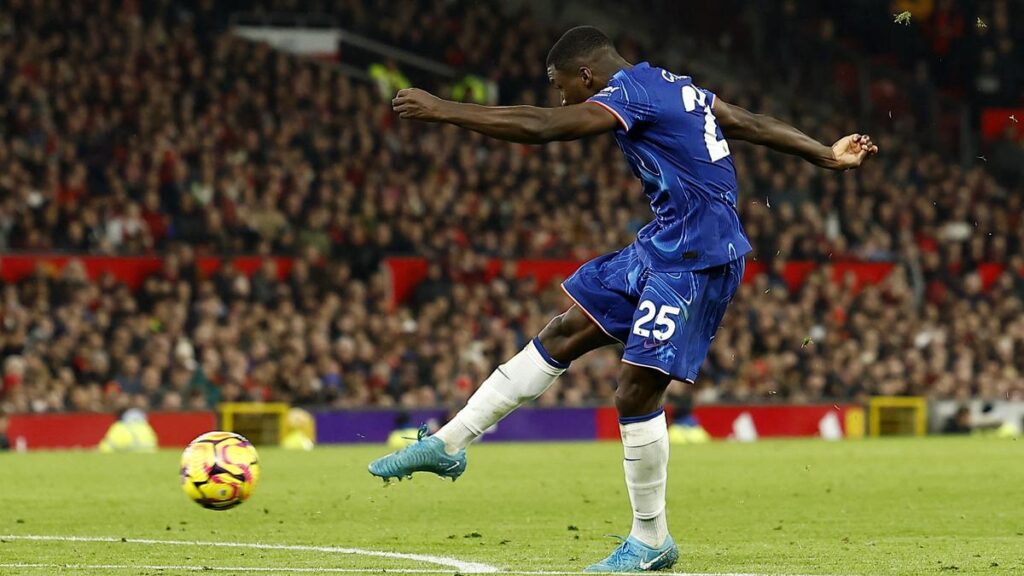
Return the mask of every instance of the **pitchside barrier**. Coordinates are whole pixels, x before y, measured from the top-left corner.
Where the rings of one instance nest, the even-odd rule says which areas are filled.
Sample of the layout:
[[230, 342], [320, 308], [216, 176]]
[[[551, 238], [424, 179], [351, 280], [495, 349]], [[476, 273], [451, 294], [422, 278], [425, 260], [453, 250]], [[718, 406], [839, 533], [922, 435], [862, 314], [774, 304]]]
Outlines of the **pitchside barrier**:
[[[824, 404], [820, 405], [719, 405], [701, 406], [694, 409], [693, 415], [712, 438], [748, 441], [763, 437], [820, 437], [828, 439], [840, 439], [846, 437], [862, 437], [864, 433], [864, 411], [861, 406], [849, 404]], [[618, 417], [614, 408], [527, 408], [515, 411], [485, 433], [481, 441], [575, 441], [619, 439]], [[399, 411], [315, 412], [318, 443], [382, 443], [395, 428]], [[407, 412], [409, 425], [443, 422], [446, 413], [440, 409]], [[669, 408], [669, 421], [674, 416]]]
[[[858, 404], [777, 405], [708, 405], [696, 407], [692, 414], [711, 438], [740, 441], [785, 437], [817, 437], [829, 440], [894, 435], [925, 435], [929, 429], [928, 413], [934, 412], [930, 428], [935, 433], [960, 405], [950, 402], [935, 402], [931, 411], [926, 399], [918, 397], [877, 397], [870, 400], [866, 408]], [[220, 405], [218, 411], [156, 412], [147, 415], [163, 447], [180, 447], [204, 432], [216, 429], [237, 431], [260, 445], [279, 445], [288, 429], [289, 406], [275, 403], [237, 403]], [[510, 442], [618, 440], [618, 416], [612, 407], [566, 408], [541, 408], [523, 407], [486, 432], [483, 442]], [[392, 410], [314, 411], [312, 420], [298, 426], [319, 444], [383, 443], [396, 428], [441, 423], [447, 415], [443, 409], [402, 411]], [[15, 449], [94, 448], [116, 418], [110, 414], [63, 413], [59, 414], [11, 415], [7, 435]], [[1024, 428], [1024, 402], [976, 402], [970, 404], [974, 422], [980, 426], [988, 422], [1013, 422]], [[667, 410], [670, 422], [675, 417], [670, 406]]]
[[929, 409], [928, 430], [932, 433], [939, 433], [949, 419], [953, 417], [962, 406], [966, 406], [970, 415], [971, 426], [979, 430], [999, 428], [1004, 425], [1010, 425], [1019, 430], [1024, 430], [1024, 401], [996, 400], [998, 401], [972, 400], [968, 402], [961, 402], [950, 400], [942, 400], [929, 403]]
[[290, 405], [283, 403], [223, 403], [218, 406], [220, 417], [220, 427], [225, 430], [239, 433], [254, 443], [259, 445], [278, 444], [284, 439], [286, 425], [286, 416]]
[[[40, 270], [56, 278], [70, 262], [80, 263], [89, 279], [97, 279], [107, 273], [133, 289], [138, 288], [147, 276], [158, 273], [164, 264], [161, 257], [77, 256], [43, 253], [39, 254], [7, 254], [0, 256], [0, 279], [9, 282], [17, 282]], [[833, 281], [839, 283], [852, 279], [857, 287], [880, 283], [888, 277], [895, 265], [885, 262], [837, 261], [824, 265], [815, 262], [789, 261], [781, 274], [791, 290], [802, 284], [809, 274], [821, 268], [827, 268]], [[416, 285], [427, 276], [428, 265], [425, 259], [417, 257], [389, 257], [382, 263], [388, 274], [393, 304], [401, 304], [411, 295]], [[532, 277], [540, 287], [570, 276], [583, 262], [574, 260], [518, 260], [514, 262], [516, 277]], [[998, 263], [981, 263], [976, 269], [986, 290], [1005, 270], [1005, 266]], [[230, 260], [232, 266], [244, 274], [250, 275], [261, 266], [265, 258], [258, 256], [240, 256]], [[226, 262], [219, 257], [198, 257], [194, 263], [201, 277], [210, 277]], [[748, 259], [744, 280], [747, 282], [766, 271], [765, 263]], [[497, 276], [508, 262], [496, 259], [487, 262], [483, 272], [487, 280]], [[280, 279], [286, 278], [294, 262], [286, 257], [274, 257]]]
[[[864, 407], [854, 404], [821, 404], [817, 405], [710, 405], [697, 407], [692, 414], [712, 438], [744, 441], [780, 437], [818, 437], [831, 440], [863, 437], [867, 428]], [[163, 447], [181, 447], [202, 433], [217, 429], [237, 431], [260, 445], [279, 445], [287, 427], [288, 406], [284, 404], [237, 403], [220, 405], [219, 411], [175, 412], [155, 412], [147, 415]], [[614, 408], [542, 408], [524, 407], [509, 416], [487, 432], [482, 440], [486, 442], [506, 442], [619, 440], [618, 420]], [[318, 444], [383, 443], [397, 427], [442, 423], [447, 413], [442, 410], [373, 410], [339, 411], [315, 411], [306, 429]], [[65, 414], [11, 415], [7, 434], [13, 447], [21, 449], [95, 448], [115, 419], [111, 414], [63, 413]], [[675, 416], [668, 408], [669, 421]]]
[[871, 437], [905, 435], [924, 436], [927, 432], [927, 419], [928, 407], [926, 399], [921, 397], [907, 397], [881, 396], [870, 398], [869, 405], [868, 431]]
[[[117, 418], [112, 414], [78, 413], [58, 413], [60, 414], [10, 415], [7, 435], [13, 449], [47, 449], [92, 448], [97, 446]], [[146, 417], [156, 433], [160, 447], [182, 447], [201, 434], [218, 428], [218, 420], [216, 414], [210, 411], [191, 411], [187, 412], [150, 412]]]

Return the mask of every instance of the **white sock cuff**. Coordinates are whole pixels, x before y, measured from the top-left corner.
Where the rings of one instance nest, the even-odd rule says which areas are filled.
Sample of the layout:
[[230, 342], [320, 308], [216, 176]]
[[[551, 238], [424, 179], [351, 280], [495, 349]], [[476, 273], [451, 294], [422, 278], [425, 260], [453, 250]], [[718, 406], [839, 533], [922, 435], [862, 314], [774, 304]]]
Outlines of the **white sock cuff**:
[[625, 423], [620, 423], [620, 431], [623, 447], [642, 447], [653, 443], [663, 438], [667, 438], [667, 421], [663, 411], [656, 416], [650, 419], [639, 422]]
[[551, 357], [539, 342], [539, 339], [533, 338], [524, 349], [531, 361], [542, 371], [552, 376], [560, 376], [568, 367], [564, 365], [557, 365], [559, 363]]
[[652, 520], [665, 513], [666, 507], [662, 506], [657, 512], [647, 513], [641, 513], [634, 510], [634, 518], [641, 520]]

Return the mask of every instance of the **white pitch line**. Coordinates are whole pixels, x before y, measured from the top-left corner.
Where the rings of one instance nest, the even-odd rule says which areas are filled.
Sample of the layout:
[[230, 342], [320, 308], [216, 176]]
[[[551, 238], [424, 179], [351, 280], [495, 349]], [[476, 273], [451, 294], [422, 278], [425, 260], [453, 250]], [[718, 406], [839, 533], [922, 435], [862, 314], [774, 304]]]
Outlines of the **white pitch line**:
[[[132, 569], [147, 570], [173, 570], [199, 572], [228, 572], [267, 573], [381, 573], [382, 569], [331, 568], [263, 567], [217, 566], [191, 565], [133, 565], [111, 564], [67, 564], [45, 563], [11, 563], [9, 564], [0, 564], [0, 569], [46, 569], [59, 568], [67, 570], [128, 570]], [[404, 569], [402, 570], [384, 570], [385, 572], [399, 574], [453, 574], [453, 570], [433, 569]]]
[[[46, 569], [59, 568], [67, 570], [128, 570], [135, 569], [158, 570], [174, 570], [198, 572], [287, 573], [311, 573], [320, 574], [333, 573], [356, 574], [453, 574], [453, 570], [433, 569], [379, 569], [336, 568], [260, 567], [239, 567], [192, 565], [132, 565], [110, 564], [68, 564], [46, 563], [10, 563], [0, 565], [0, 569], [8, 568], [25, 569]], [[512, 576], [585, 576], [591, 573], [576, 571], [498, 571], [493, 574]], [[770, 576], [765, 574], [741, 573], [698, 573], [658, 572], [658, 576]]]
[[[0, 540], [11, 541], [44, 541], [67, 542], [120, 543], [145, 545], [196, 546], [274, 550], [305, 551], [366, 556], [426, 562], [448, 567], [448, 569], [381, 569], [294, 567], [226, 567], [202, 565], [145, 565], [97, 564], [21, 563], [10, 563], [0, 564], [0, 569], [47, 569], [60, 568], [68, 570], [128, 570], [137, 569], [209, 572], [346, 574], [452, 574], [456, 572], [467, 574], [491, 574], [513, 576], [584, 576], [589, 573], [578, 571], [547, 571], [505, 570], [487, 564], [462, 561], [448, 557], [325, 546], [169, 540], [103, 537], [29, 535], [0, 535]], [[751, 573], [713, 573], [657, 572], [661, 576], [784, 576], [777, 574]]]
[[498, 568], [487, 564], [461, 561], [453, 558], [439, 556], [390, 552], [328, 546], [290, 545], [276, 544], [166, 540], [102, 537], [21, 535], [0, 535], [0, 539], [7, 540], [78, 542], [122, 543], [148, 545], [189, 546], [203, 546], [229, 548], [242, 548], [268, 550], [284, 550], [356, 555], [422, 562], [454, 568], [457, 572], [478, 574], [499, 572]]

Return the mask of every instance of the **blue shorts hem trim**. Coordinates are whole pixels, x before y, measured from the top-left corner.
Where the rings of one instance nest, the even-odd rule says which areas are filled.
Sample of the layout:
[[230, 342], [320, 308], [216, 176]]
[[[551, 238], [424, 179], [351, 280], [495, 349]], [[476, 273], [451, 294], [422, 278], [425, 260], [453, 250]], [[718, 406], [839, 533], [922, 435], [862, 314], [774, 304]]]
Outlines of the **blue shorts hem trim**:
[[625, 341], [620, 339], [615, 336], [599, 322], [593, 314], [582, 304], [578, 298], [571, 293], [566, 285], [567, 280], [561, 284], [561, 287], [565, 293], [595, 325], [597, 325], [600, 330], [615, 341], [625, 345]]
[[637, 362], [629, 360], [624, 357], [620, 360], [624, 363], [640, 367], [653, 369], [671, 377], [676, 378], [673, 374], [661, 367]]

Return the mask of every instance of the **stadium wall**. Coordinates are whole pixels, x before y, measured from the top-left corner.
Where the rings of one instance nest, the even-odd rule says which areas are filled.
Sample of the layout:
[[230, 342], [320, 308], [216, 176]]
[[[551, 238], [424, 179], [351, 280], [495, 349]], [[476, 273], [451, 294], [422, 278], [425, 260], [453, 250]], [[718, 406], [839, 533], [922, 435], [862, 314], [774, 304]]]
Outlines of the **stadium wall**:
[[[74, 413], [61, 414], [11, 415], [7, 434], [13, 447], [32, 450], [40, 449], [91, 448], [97, 446], [117, 418], [112, 414]], [[154, 412], [147, 415], [150, 424], [156, 433], [161, 447], [183, 447], [198, 435], [217, 428], [217, 418], [215, 413], [207, 411], [187, 412]]]
[[981, 126], [982, 139], [986, 142], [992, 142], [998, 139], [1004, 132], [1007, 127], [1013, 128], [1017, 138], [1024, 141], [1024, 123], [1010, 119], [1024, 118], [1024, 108], [989, 108], [982, 111], [981, 120]]
[[[825, 264], [806, 261], [791, 261], [786, 263], [782, 276], [790, 291], [796, 291], [813, 272], [825, 266], [829, 268], [832, 281], [838, 284], [845, 283], [849, 277], [857, 290], [864, 286], [877, 284], [885, 280], [895, 268], [895, 264], [888, 262], [838, 261]], [[384, 260], [391, 279], [393, 304], [404, 303], [410, 298], [417, 284], [427, 277], [428, 265], [426, 260], [418, 257], [394, 257]], [[515, 264], [517, 278], [534, 278], [539, 286], [546, 286], [555, 281], [560, 281], [575, 272], [584, 262], [575, 260], [517, 260]], [[978, 273], [984, 290], [988, 290], [1005, 270], [1006, 266], [999, 263], [981, 263], [973, 270]], [[743, 282], [748, 283], [758, 276], [767, 272], [769, 267], [764, 263], [748, 258]], [[495, 259], [488, 261], [484, 271], [485, 280], [490, 280], [498, 276], [505, 262]], [[956, 273], [966, 272], [957, 268], [950, 271]]]
[[972, 425], [979, 429], [995, 429], [1004, 424], [1010, 424], [1018, 430], [1024, 430], [1024, 402], [1004, 400], [990, 401], [976, 399], [966, 402], [951, 400], [944, 400], [932, 402], [929, 407], [929, 421], [928, 428], [931, 433], [939, 433], [948, 419], [954, 416], [958, 409], [962, 406], [966, 406], [970, 412]]
[[[74, 256], [47, 254], [18, 254], [0, 256], [0, 279], [9, 282], [17, 282], [29, 276], [38, 269], [51, 276], [58, 276], [69, 262], [75, 261], [82, 264], [88, 277], [94, 279], [109, 274], [133, 289], [139, 288], [146, 277], [160, 272], [163, 261], [160, 257], [140, 257]], [[404, 303], [411, 295], [415, 286], [427, 276], [427, 260], [416, 257], [393, 257], [385, 259], [384, 264], [390, 276], [394, 304]], [[857, 286], [876, 284], [888, 277], [894, 267], [893, 263], [882, 262], [838, 261], [829, 263], [833, 282], [843, 282], [848, 277], [852, 277]], [[573, 260], [520, 260], [515, 263], [517, 277], [534, 277], [541, 287], [570, 275], [584, 262]], [[791, 290], [798, 288], [811, 273], [823, 265], [815, 262], [794, 261], [787, 263], [782, 276]], [[986, 290], [1006, 268], [1002, 264], [989, 263], [979, 265], [977, 269]], [[263, 256], [240, 256], [229, 259], [240, 272], [250, 275], [260, 267]], [[200, 273], [208, 277], [214, 274], [226, 260], [218, 257], [197, 257], [196, 264]], [[768, 269], [763, 262], [748, 260], [744, 282], [750, 281]], [[277, 264], [279, 278], [284, 279], [291, 270], [292, 259], [287, 257], [273, 257]], [[484, 270], [487, 279], [498, 276], [503, 264], [502, 260], [490, 260]]]
[[[751, 440], [760, 437], [859, 437], [863, 435], [863, 407], [853, 404], [824, 404], [820, 405], [711, 405], [695, 407], [693, 415], [713, 438]], [[484, 435], [483, 441], [505, 442], [619, 440], [617, 413], [613, 407], [580, 408], [537, 408], [525, 407], [512, 413]], [[317, 440], [321, 443], [381, 443], [396, 427], [396, 422], [402, 412], [394, 410], [369, 411], [328, 411], [315, 413]], [[407, 411], [409, 426], [414, 427], [422, 423], [445, 421], [446, 413], [442, 410]], [[674, 414], [669, 406], [669, 419]]]
[[[863, 410], [858, 404], [826, 405], [713, 405], [696, 407], [693, 415], [714, 439], [754, 440], [760, 437], [822, 437], [830, 439], [861, 436], [863, 432]], [[514, 412], [485, 434], [483, 442], [519, 442], [619, 440], [617, 413], [614, 408], [525, 408]], [[96, 447], [116, 418], [111, 414], [64, 413], [66, 414], [11, 415], [8, 434], [13, 446], [28, 450], [90, 448]], [[369, 410], [365, 411], [323, 411], [314, 413], [318, 444], [383, 443], [396, 428], [399, 416], [407, 414], [409, 426], [445, 421], [445, 410], [416, 410], [405, 413], [395, 410]], [[181, 448], [198, 435], [221, 427], [215, 412], [209, 411], [155, 413], [147, 415], [162, 448]]]
[[[17, 282], [32, 275], [38, 269], [51, 276], [58, 276], [71, 261], [82, 263], [86, 275], [93, 280], [108, 274], [133, 289], [139, 288], [147, 276], [161, 272], [164, 259], [157, 257], [87, 256], [76, 256], [45, 254], [19, 254], [0, 256], [0, 279], [6, 282]], [[230, 259], [235, 268], [247, 275], [251, 275], [257, 271], [265, 258], [258, 256], [241, 256]], [[226, 259], [216, 257], [200, 257], [195, 260], [199, 271], [203, 276], [212, 276], [221, 266]], [[291, 270], [292, 259], [284, 257], [274, 257], [278, 267], [278, 275], [284, 279]]]
[[[425, 259], [413, 257], [389, 258], [385, 262], [390, 274], [395, 302], [401, 303], [410, 297], [416, 285], [427, 276], [427, 263]], [[516, 275], [521, 278], [532, 277], [542, 286], [567, 277], [582, 265], [584, 261], [570, 260], [516, 260]], [[858, 287], [878, 283], [887, 278], [895, 265], [888, 262], [838, 261], [830, 264], [832, 271], [832, 280], [842, 282], [848, 275], [852, 275]], [[798, 288], [810, 274], [822, 265], [814, 262], [795, 261], [787, 263], [783, 275], [785, 281], [791, 290]], [[764, 263], [749, 259], [746, 265], [744, 283], [767, 271], [767, 267]], [[490, 260], [484, 271], [486, 279], [497, 277], [503, 265], [502, 260]], [[985, 265], [991, 267], [987, 274], [982, 272], [983, 280], [987, 287], [1001, 272], [1003, 267], [996, 265]]]

